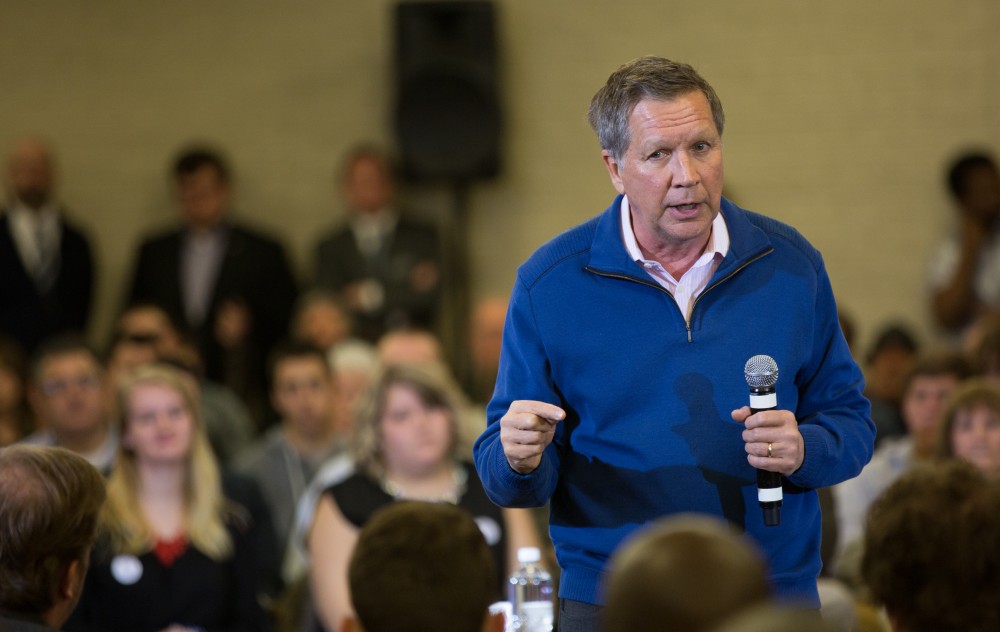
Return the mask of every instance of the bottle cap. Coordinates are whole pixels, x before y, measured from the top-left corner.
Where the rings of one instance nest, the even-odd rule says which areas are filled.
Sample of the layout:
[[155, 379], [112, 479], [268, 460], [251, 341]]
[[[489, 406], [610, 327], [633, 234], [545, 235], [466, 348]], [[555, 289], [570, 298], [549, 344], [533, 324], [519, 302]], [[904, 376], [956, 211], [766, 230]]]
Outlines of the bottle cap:
[[541, 560], [540, 549], [537, 547], [522, 547], [518, 549], [518, 562], [523, 564], [526, 563], [535, 563]]

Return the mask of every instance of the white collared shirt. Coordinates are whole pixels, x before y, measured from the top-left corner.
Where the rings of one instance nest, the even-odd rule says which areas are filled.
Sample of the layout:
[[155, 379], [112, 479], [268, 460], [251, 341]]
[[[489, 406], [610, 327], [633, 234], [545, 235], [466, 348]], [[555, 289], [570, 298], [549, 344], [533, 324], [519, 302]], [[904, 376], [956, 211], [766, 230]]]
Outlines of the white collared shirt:
[[630, 206], [626, 195], [621, 202], [621, 225], [624, 244], [631, 258], [645, 270], [648, 275], [672, 294], [686, 321], [689, 321], [694, 300], [707, 286], [709, 281], [728, 251], [730, 243], [729, 233], [721, 212], [717, 214], [713, 221], [709, 238], [704, 250], [698, 260], [677, 280], [657, 261], [644, 258], [636, 239], [631, 220]]
[[48, 204], [37, 211], [29, 208], [15, 198], [8, 211], [12, 236], [20, 258], [26, 269], [32, 273], [40, 267], [44, 248], [49, 256], [54, 256], [59, 252], [61, 235], [61, 229], [59, 213], [53, 205]]
[[370, 260], [376, 258], [380, 253], [388, 236], [392, 233], [395, 228], [398, 218], [397, 214], [390, 208], [385, 208], [373, 214], [358, 213], [350, 222], [350, 226], [355, 236], [356, 242], [361, 253]]

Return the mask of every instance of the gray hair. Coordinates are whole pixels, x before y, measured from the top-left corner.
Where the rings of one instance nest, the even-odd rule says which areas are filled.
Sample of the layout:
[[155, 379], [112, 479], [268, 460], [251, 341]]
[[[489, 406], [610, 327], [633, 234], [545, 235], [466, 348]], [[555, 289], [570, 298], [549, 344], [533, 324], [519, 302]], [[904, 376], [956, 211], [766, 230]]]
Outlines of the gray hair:
[[629, 117], [638, 103], [644, 99], [651, 99], [668, 101], [693, 91], [700, 91], [706, 98], [711, 108], [713, 119], [719, 135], [723, 133], [725, 118], [721, 102], [711, 85], [688, 64], [672, 61], [661, 57], [645, 56], [630, 62], [618, 68], [591, 100], [588, 113], [588, 121], [597, 134], [602, 148], [611, 152], [616, 161], [621, 159], [630, 143]]

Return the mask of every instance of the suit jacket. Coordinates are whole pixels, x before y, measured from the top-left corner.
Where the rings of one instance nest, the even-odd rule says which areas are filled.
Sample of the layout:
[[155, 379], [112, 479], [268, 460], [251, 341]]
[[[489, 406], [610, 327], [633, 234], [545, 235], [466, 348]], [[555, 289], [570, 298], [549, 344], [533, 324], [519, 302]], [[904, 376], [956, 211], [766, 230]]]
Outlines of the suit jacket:
[[[246, 391], [227, 378], [227, 371], [236, 363], [250, 367], [255, 387], [263, 388], [265, 358], [274, 343], [287, 334], [292, 305], [297, 296], [297, 288], [283, 247], [276, 241], [260, 233], [235, 224], [229, 224], [226, 246], [204, 321], [200, 327], [191, 327], [202, 353], [207, 376], [211, 379], [233, 386], [243, 396]], [[159, 305], [181, 323], [187, 322], [181, 286], [181, 254], [185, 233], [182, 228], [154, 236], [142, 242], [137, 255], [133, 278], [127, 297], [127, 303], [147, 302]], [[251, 326], [249, 345], [238, 359], [217, 343], [212, 333], [221, 303], [232, 299], [242, 301], [250, 312]]]
[[442, 256], [439, 236], [436, 227], [400, 217], [378, 256], [367, 259], [359, 250], [353, 231], [347, 224], [329, 233], [316, 246], [314, 280], [317, 287], [340, 293], [349, 284], [371, 278], [381, 285], [384, 292], [384, 300], [382, 306], [370, 312], [354, 312], [357, 335], [374, 342], [387, 330], [399, 326], [413, 326], [432, 329], [436, 321], [441, 295], [440, 279], [430, 290], [418, 291], [411, 285], [409, 274], [417, 264], [427, 262], [436, 265], [440, 273]]
[[92, 253], [87, 237], [61, 217], [60, 262], [57, 277], [48, 291], [41, 294], [20, 258], [12, 233], [8, 215], [0, 213], [0, 332], [16, 340], [30, 353], [41, 341], [54, 334], [67, 331], [84, 332], [88, 323], [93, 295], [94, 269]]

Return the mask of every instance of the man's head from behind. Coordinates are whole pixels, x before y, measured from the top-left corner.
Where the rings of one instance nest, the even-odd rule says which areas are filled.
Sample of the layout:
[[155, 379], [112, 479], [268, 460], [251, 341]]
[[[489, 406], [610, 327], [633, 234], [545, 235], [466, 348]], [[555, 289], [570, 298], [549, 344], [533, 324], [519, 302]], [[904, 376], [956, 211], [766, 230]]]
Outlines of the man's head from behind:
[[611, 558], [603, 629], [609, 632], [630, 632], [649, 628], [649, 622], [656, 622], [660, 628], [690, 632], [710, 629], [740, 610], [767, 601], [770, 595], [763, 556], [748, 542], [738, 535], [725, 523], [707, 516], [679, 515], [658, 521], [625, 543]]
[[361, 531], [350, 562], [348, 577], [352, 603], [358, 619], [348, 623], [345, 629], [369, 632], [386, 632], [402, 630], [425, 630], [437, 632], [477, 632], [490, 629], [503, 630], [502, 619], [489, 615], [488, 607], [497, 597], [496, 577], [492, 555], [475, 521], [463, 510], [448, 504], [413, 502], [396, 502], [377, 512]]
[[57, 628], [65, 621], [78, 601], [88, 563], [89, 551], [96, 537], [99, 511], [105, 499], [104, 480], [95, 468], [82, 458], [65, 449], [22, 445], [15, 445], [0, 451], [0, 569], [0, 610], [14, 614], [41, 616], [46, 625]]
[[916, 467], [904, 474], [874, 503], [867, 517], [862, 574], [875, 600], [885, 606], [895, 630], [909, 632], [956, 630], [974, 632], [1000, 629], [1000, 521], [1000, 484], [989, 480], [967, 463], [954, 461], [937, 465]]

